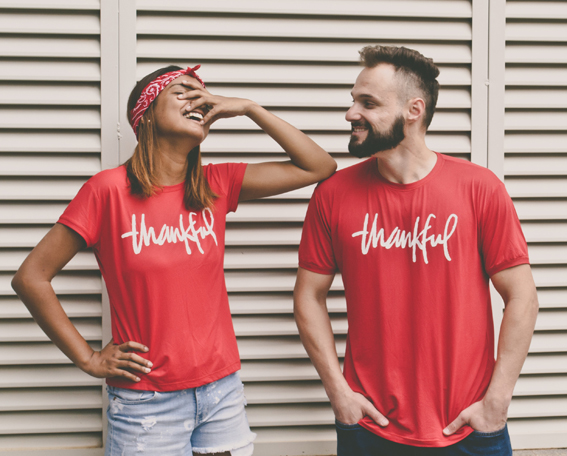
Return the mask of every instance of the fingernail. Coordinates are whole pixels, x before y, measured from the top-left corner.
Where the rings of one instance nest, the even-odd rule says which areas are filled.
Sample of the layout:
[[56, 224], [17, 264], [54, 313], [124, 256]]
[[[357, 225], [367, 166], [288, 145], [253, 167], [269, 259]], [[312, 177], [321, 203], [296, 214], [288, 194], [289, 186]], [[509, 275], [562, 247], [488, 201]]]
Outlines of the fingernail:
[[148, 361], [147, 364], [148, 367], [153, 367], [153, 363], [150, 361]]
[[139, 382], [140, 380], [139, 376], [138, 378], [137, 376], [135, 379], [136, 382]]
[[144, 351], [149, 351], [149, 349], [146, 345], [144, 348]]
[[151, 369], [146, 367], [145, 369], [144, 367], [144, 371], [147, 373], [148, 373], [152, 370]]

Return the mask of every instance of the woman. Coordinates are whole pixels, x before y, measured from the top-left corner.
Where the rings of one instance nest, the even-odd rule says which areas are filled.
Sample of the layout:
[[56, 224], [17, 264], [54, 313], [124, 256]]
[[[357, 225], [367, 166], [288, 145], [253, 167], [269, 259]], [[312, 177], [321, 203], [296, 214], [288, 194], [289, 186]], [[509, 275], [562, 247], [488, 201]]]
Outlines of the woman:
[[[254, 434], [250, 432], [244, 409], [243, 389], [238, 374], [240, 364], [223, 275], [225, 214], [236, 209], [238, 202], [285, 192], [320, 181], [334, 172], [337, 163], [304, 134], [250, 100], [211, 95], [193, 69], [170, 66], [148, 75], [137, 84], [129, 98], [129, 120], [139, 141], [132, 158], [122, 166], [97, 174], [85, 184], [52, 229], [26, 259], [12, 281], [13, 287], [47, 335], [75, 364], [90, 375], [107, 379], [110, 403], [106, 455], [156, 454], [179, 455], [201, 454], [252, 455]], [[109, 293], [111, 307], [113, 340], [100, 351], [92, 350], [64, 313], [51, 285], [52, 278], [85, 246], [93, 248]], [[254, 164], [226, 164], [201, 166], [199, 147], [216, 119], [246, 115], [282, 146], [292, 161]]]

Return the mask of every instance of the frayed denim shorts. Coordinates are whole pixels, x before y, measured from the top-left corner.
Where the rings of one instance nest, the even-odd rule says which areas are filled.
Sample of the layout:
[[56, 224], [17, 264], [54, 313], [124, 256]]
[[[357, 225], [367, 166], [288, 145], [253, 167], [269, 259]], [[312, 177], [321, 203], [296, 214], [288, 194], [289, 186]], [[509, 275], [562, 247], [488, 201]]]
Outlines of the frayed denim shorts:
[[203, 454], [230, 451], [232, 456], [250, 456], [253, 451], [253, 441], [256, 435], [250, 431], [245, 411], [246, 404], [242, 384], [238, 371], [219, 380], [200, 387], [170, 392], [145, 391], [125, 389], [107, 386], [109, 398], [108, 417], [108, 431], [105, 452], [105, 456], [160, 455], [177, 456], [192, 456], [193, 452]]

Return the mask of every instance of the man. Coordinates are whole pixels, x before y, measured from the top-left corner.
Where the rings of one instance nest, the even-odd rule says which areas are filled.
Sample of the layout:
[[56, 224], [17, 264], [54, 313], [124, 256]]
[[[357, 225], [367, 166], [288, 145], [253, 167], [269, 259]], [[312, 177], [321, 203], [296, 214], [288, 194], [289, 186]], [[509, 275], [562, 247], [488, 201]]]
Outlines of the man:
[[[526, 243], [514, 207], [502, 183], [485, 168], [429, 150], [425, 143], [425, 133], [433, 116], [438, 93], [438, 67], [416, 51], [401, 47], [369, 46], [360, 51], [363, 68], [352, 90], [353, 103], [345, 118], [353, 126], [349, 149], [354, 156], [371, 158], [341, 171], [319, 185], [309, 205], [299, 252], [299, 269], [295, 291], [295, 315], [303, 343], [324, 384], [336, 418], [339, 455], [512, 455], [505, 419], [513, 390], [529, 347], [538, 308], [536, 292], [529, 265]], [[346, 296], [349, 328], [343, 374], [340, 369], [325, 299], [337, 271], [341, 272]], [[494, 335], [489, 290], [489, 278], [503, 298], [506, 306], [500, 333], [497, 361], [494, 357]]]

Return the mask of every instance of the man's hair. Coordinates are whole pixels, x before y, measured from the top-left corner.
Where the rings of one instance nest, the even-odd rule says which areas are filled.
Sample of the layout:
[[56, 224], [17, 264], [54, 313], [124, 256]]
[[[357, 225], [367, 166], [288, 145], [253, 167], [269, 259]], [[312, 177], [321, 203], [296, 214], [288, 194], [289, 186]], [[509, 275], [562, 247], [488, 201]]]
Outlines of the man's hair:
[[[131, 194], [144, 198], [152, 197], [160, 187], [157, 181], [156, 156], [158, 152], [157, 142], [158, 132], [156, 126], [155, 108], [156, 98], [145, 112], [138, 126], [138, 143], [131, 158], [125, 162]], [[187, 154], [187, 169], [185, 181], [184, 204], [186, 209], [195, 209], [199, 210], [212, 206], [217, 196], [210, 187], [202, 170], [201, 161], [200, 146], [197, 146]], [[180, 70], [180, 67], [172, 65], [155, 71], [138, 82], [131, 92], [128, 102], [128, 119], [132, 124], [132, 118], [131, 114], [144, 88], [156, 78], [168, 72]]]
[[368, 68], [372, 68], [381, 63], [388, 63], [393, 65], [397, 71], [403, 78], [406, 89], [406, 93], [413, 88], [417, 89], [421, 92], [426, 106], [423, 121], [423, 125], [428, 128], [433, 117], [438, 97], [439, 84], [436, 79], [439, 74], [439, 70], [431, 58], [427, 58], [415, 50], [403, 47], [375, 45], [376, 46], [366, 46], [359, 52], [361, 63]]

